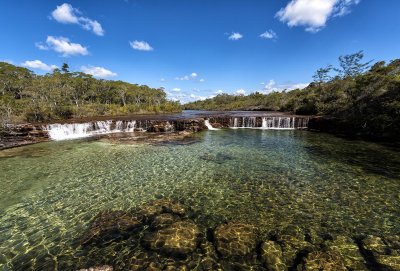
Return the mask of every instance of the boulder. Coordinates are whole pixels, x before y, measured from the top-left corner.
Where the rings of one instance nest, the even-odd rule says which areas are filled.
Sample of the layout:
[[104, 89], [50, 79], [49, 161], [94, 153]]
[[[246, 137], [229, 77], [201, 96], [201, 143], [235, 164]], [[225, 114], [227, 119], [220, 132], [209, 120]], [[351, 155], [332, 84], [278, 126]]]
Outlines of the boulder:
[[191, 221], [186, 220], [176, 222], [166, 227], [154, 232], [150, 232], [146, 233], [142, 240], [143, 245], [151, 250], [163, 253], [163, 254], [181, 257], [185, 257], [196, 249], [198, 244], [200, 232], [198, 226]]
[[170, 225], [179, 220], [180, 220], [180, 217], [174, 214], [170, 213], [163, 213], [153, 217], [150, 222], [150, 227], [153, 229], [160, 229]]
[[77, 271], [113, 271], [113, 267], [108, 265], [105, 265], [101, 266], [91, 267], [87, 269], [80, 269]]
[[169, 213], [174, 214], [180, 216], [185, 216], [186, 212], [186, 208], [181, 204], [180, 203], [173, 200], [165, 199], [160, 199], [151, 202], [142, 206], [138, 211], [139, 214], [143, 216], [146, 220], [150, 220], [154, 217], [163, 213]]
[[373, 257], [373, 261], [375, 261], [379, 268], [384, 270], [388, 269], [393, 270], [400, 270], [400, 236], [392, 236], [383, 238], [375, 236], [370, 235], [365, 238], [361, 241], [362, 249], [364, 249], [367, 253]]
[[142, 221], [141, 217], [124, 211], [103, 211], [96, 216], [84, 235], [81, 239], [81, 244], [84, 245], [94, 242], [101, 241], [108, 241], [113, 239], [117, 239], [123, 236], [141, 228], [142, 226]]
[[366, 266], [367, 263], [361, 254], [358, 247], [351, 238], [344, 236], [338, 236], [331, 241], [326, 242], [326, 246], [327, 246], [329, 250], [333, 251], [341, 256], [343, 260], [346, 267], [351, 270], [369, 270]]
[[311, 252], [305, 259], [300, 269], [298, 266], [297, 270], [306, 271], [322, 270], [325, 271], [348, 271], [344, 264], [343, 260], [340, 255], [341, 254], [331, 251], [327, 252], [315, 251], [316, 252]]
[[301, 254], [305, 254], [315, 250], [315, 246], [309, 242], [305, 240], [305, 235], [301, 229], [297, 227], [287, 227], [281, 232], [276, 235], [277, 242], [281, 245], [282, 251], [282, 260], [286, 266], [293, 266], [298, 255]]
[[266, 268], [271, 271], [277, 271], [286, 270], [286, 266], [283, 262], [282, 257], [283, 257], [282, 250], [280, 246], [280, 245], [273, 241], [266, 241], [261, 245], [261, 249], [260, 254], [261, 260]]
[[255, 251], [257, 244], [257, 237], [256, 228], [252, 225], [241, 223], [229, 223], [218, 226], [214, 232], [217, 250], [221, 255], [223, 257], [231, 257], [240, 256], [238, 257], [246, 256], [251, 254]]

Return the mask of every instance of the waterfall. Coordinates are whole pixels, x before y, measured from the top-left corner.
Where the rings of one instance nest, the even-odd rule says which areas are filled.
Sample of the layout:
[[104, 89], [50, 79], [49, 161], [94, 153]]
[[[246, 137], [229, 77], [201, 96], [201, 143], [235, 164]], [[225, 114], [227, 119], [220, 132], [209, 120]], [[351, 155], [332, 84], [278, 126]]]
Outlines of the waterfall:
[[285, 130], [304, 129], [308, 127], [308, 118], [302, 117], [290, 117], [278, 116], [276, 117], [249, 117], [233, 118], [233, 121], [230, 122], [232, 126], [230, 128], [243, 128], [264, 129]]
[[[296, 126], [296, 118], [294, 117], [263, 117], [262, 120], [262, 125], [261, 129], [266, 129], [285, 130], [293, 130], [301, 127]], [[299, 118], [299, 120], [303, 121], [303, 118]]]
[[43, 126], [43, 130], [47, 130], [50, 139], [55, 140], [65, 140], [81, 138], [104, 134], [123, 132], [133, 132], [136, 125], [136, 121], [116, 121], [109, 120], [105, 121], [99, 121], [84, 123], [58, 124], [51, 124]]
[[212, 126], [209, 121], [210, 120], [205, 120], [204, 122], [205, 126], [209, 129], [207, 130], [219, 130], [219, 129], [212, 127]]

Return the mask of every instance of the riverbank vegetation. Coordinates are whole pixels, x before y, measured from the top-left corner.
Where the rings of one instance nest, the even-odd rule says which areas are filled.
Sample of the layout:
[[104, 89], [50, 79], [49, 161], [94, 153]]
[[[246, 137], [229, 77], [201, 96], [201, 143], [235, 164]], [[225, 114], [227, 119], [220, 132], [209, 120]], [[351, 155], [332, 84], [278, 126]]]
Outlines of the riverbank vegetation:
[[181, 112], [181, 107], [179, 103], [166, 100], [166, 94], [162, 88], [155, 89], [144, 85], [133, 84], [121, 81], [100, 80], [81, 72], [70, 72], [67, 64], [63, 65], [61, 70], [56, 68], [52, 73], [38, 76], [28, 69], [0, 61], [0, 124], [19, 122], [39, 122], [63, 119], [107, 115], [122, 115], [140, 113]]
[[383, 60], [371, 65], [371, 62], [363, 62], [363, 52], [339, 57], [339, 67], [330, 66], [316, 70], [314, 81], [305, 88], [288, 91], [277, 91], [267, 94], [257, 92], [244, 96], [221, 94], [213, 98], [186, 104], [184, 109], [213, 110], [266, 110], [287, 111], [304, 115], [319, 115], [334, 121], [329, 125], [339, 127], [360, 134], [371, 136], [396, 138], [400, 133], [400, 59], [394, 60], [387, 64]]

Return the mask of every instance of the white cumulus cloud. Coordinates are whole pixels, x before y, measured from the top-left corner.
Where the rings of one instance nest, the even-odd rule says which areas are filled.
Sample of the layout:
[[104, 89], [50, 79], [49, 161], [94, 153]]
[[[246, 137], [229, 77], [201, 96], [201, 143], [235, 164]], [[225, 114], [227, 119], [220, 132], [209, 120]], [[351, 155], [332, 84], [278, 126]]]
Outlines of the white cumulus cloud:
[[104, 79], [107, 78], [117, 76], [117, 74], [113, 72], [102, 67], [88, 66], [82, 66], [81, 69], [81, 71], [87, 74], [89, 74], [95, 77]]
[[46, 42], [46, 44], [42, 43], [35, 43], [36, 47], [40, 49], [41, 50], [46, 50], [50, 49], [62, 54], [64, 57], [75, 55], [88, 55], [89, 53], [86, 47], [82, 46], [81, 44], [75, 43], [70, 42], [69, 39], [64, 37], [60, 37], [48, 36]]
[[238, 40], [244, 37], [243, 36], [243, 35], [237, 32], [232, 32], [234, 33], [231, 33], [229, 37], [228, 36], [229, 40]]
[[245, 95], [246, 94], [246, 90], [242, 89], [240, 89], [235, 92], [237, 95]]
[[357, 5], [361, 0], [291, 0], [286, 6], [277, 12], [276, 16], [281, 21], [287, 23], [289, 27], [296, 26], [304, 26], [306, 31], [311, 32], [317, 32], [323, 28], [331, 17], [342, 16], [350, 12], [351, 5]]
[[182, 90], [179, 88], [173, 88], [172, 91], [176, 92], [180, 92]]
[[265, 94], [267, 94], [273, 92], [277, 92], [285, 90], [302, 89], [308, 86], [310, 84], [306, 83], [293, 83], [295, 84], [290, 83], [282, 84], [278, 84], [273, 80], [272, 79], [265, 83], [261, 83], [264, 85], [264, 88], [261, 92]]
[[261, 34], [260, 37], [264, 39], [275, 39], [273, 40], [277, 39], [277, 35], [274, 31], [270, 29], [271, 30], [268, 30]]
[[80, 12], [78, 9], [74, 8], [69, 3], [65, 3], [57, 7], [51, 14], [52, 18], [61, 23], [68, 24], [77, 24], [86, 30], [91, 31], [97, 35], [102, 36], [104, 35], [104, 31], [101, 25], [98, 21], [87, 18], [88, 17], [79, 16]]
[[[198, 76], [199, 75], [195, 72], [193, 72], [189, 75], [185, 75], [181, 77], [175, 77], [175, 80], [183, 81], [196, 80], [197, 80]], [[200, 79], [197, 81], [204, 82], [204, 79]]]
[[130, 41], [129, 43], [132, 48], [136, 50], [145, 51], [153, 51], [153, 49], [150, 45], [150, 44], [144, 41], [140, 41], [136, 40], [134, 41]]
[[45, 71], [51, 71], [57, 68], [59, 68], [55, 65], [49, 65], [39, 60], [34, 60], [30, 61], [26, 61], [20, 65], [27, 68], [42, 70]]

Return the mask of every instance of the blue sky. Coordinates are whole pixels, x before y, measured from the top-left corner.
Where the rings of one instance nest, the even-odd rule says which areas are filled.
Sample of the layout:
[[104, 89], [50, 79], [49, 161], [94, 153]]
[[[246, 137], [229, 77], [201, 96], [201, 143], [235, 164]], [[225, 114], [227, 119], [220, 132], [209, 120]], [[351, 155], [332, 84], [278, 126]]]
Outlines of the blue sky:
[[48, 1], [15, 0], [0, 2], [1, 43], [0, 60], [27, 67], [41, 75], [66, 61], [72, 70], [90, 73], [99, 78], [125, 81], [157, 87], [164, 87], [170, 99], [177, 99], [183, 102], [206, 98], [222, 92], [240, 94], [261, 91], [266, 93], [305, 85], [311, 81], [315, 70], [328, 64], [336, 65], [338, 56], [364, 50], [366, 60], [391, 60], [400, 57], [400, 24], [398, 20], [400, 1], [394, 0], [212, 0], [193, 1], [183, 0], [110, 0]]

